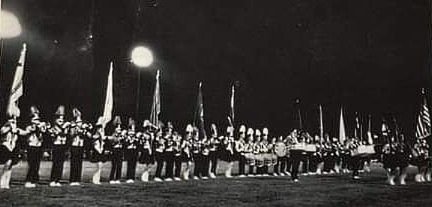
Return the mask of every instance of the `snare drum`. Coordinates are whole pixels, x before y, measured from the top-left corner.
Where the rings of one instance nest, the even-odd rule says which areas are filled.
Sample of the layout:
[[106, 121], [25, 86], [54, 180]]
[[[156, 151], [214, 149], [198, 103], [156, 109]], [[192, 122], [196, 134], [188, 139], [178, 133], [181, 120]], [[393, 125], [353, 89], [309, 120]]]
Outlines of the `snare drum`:
[[271, 166], [272, 162], [272, 154], [268, 153], [262, 155], [264, 160], [264, 166]]
[[255, 161], [255, 156], [251, 153], [247, 153], [245, 154], [246, 164], [250, 166], [254, 166], [256, 164]]
[[264, 165], [264, 156], [260, 154], [257, 154], [253, 157], [255, 157], [256, 166], [259, 167], [265, 166]]

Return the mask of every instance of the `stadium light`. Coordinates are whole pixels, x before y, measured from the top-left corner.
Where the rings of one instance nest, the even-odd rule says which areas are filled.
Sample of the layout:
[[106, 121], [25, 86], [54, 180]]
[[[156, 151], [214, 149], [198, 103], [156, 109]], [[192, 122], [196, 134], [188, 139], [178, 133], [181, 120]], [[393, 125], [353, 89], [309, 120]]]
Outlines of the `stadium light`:
[[20, 35], [22, 31], [21, 26], [18, 19], [15, 15], [10, 12], [4, 10], [0, 10], [0, 39], [5, 39], [12, 38], [16, 37]]
[[153, 55], [151, 51], [151, 50], [146, 47], [142, 46], [137, 46], [132, 50], [131, 57], [131, 62], [135, 64], [136, 66], [141, 67], [146, 67], [150, 66], [153, 62]]

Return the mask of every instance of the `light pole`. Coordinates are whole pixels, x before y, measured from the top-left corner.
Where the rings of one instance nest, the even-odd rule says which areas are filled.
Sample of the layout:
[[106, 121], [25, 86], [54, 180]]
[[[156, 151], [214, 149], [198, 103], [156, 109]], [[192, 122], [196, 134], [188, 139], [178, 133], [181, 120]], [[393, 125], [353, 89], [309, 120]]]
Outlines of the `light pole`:
[[153, 62], [153, 55], [150, 49], [144, 46], [137, 46], [132, 50], [131, 57], [131, 62], [136, 66], [140, 68], [138, 71], [137, 93], [136, 105], [135, 114], [137, 119], [139, 114], [140, 98], [141, 78], [141, 68], [146, 68], [150, 66]]

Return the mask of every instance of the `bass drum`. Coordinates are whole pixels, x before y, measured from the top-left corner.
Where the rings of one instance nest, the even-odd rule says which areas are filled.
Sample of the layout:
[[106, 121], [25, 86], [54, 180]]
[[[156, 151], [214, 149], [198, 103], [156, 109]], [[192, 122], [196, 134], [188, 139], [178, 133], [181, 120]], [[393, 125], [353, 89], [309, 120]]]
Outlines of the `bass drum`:
[[283, 143], [277, 143], [275, 147], [275, 152], [278, 157], [285, 157], [287, 154], [287, 148], [285, 144]]

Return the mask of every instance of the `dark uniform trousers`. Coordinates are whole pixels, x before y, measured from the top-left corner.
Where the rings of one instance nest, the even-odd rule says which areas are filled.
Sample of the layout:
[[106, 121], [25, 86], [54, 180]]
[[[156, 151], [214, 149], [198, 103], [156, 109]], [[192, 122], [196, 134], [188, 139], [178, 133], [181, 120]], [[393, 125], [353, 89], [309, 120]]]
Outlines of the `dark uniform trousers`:
[[202, 160], [202, 154], [200, 153], [193, 153], [194, 167], [194, 176], [199, 176], [200, 172], [202, 172], [203, 163]]
[[278, 174], [285, 171], [286, 163], [287, 162], [286, 159], [288, 158], [284, 157], [278, 157], [277, 160], [277, 162], [275, 166], [274, 167], [274, 172]]
[[40, 165], [42, 154], [42, 149], [41, 147], [37, 147], [29, 146], [27, 153], [28, 157], [27, 156], [29, 166], [28, 173], [26, 179], [27, 182], [36, 183], [39, 181], [39, 173]]
[[83, 154], [84, 150], [83, 147], [73, 146], [72, 146], [70, 150], [71, 155], [70, 166], [71, 164], [70, 171], [70, 182], [81, 182], [82, 172], [83, 158]]
[[172, 151], [166, 151], [165, 154], [166, 167], [165, 176], [168, 178], [173, 178], [174, 164], [174, 152]]
[[217, 153], [218, 155], [217, 151], [210, 151], [209, 157], [211, 165], [211, 170], [210, 168], [211, 174], [212, 172], [215, 176], [216, 175], [216, 171], [218, 159]]
[[182, 159], [181, 154], [175, 154], [174, 157], [175, 172], [173, 173], [175, 173], [175, 177], [178, 177], [179, 178], [181, 173], [182, 161]]
[[201, 175], [205, 177], [208, 177], [209, 175], [209, 173], [210, 161], [208, 153], [207, 155], [202, 154], [201, 157], [202, 155], [202, 167], [200, 171]]
[[241, 155], [239, 157], [239, 175], [245, 175], [246, 160], [245, 156]]
[[163, 153], [161, 152], [156, 151], [155, 154], [155, 159], [157, 164], [156, 168], [156, 172], [155, 177], [158, 178], [162, 178], [162, 170], [164, 166], [164, 162]]
[[125, 152], [125, 158], [127, 162], [127, 172], [126, 179], [130, 179], [134, 180], [135, 178], [136, 169], [138, 156], [138, 150], [134, 149], [126, 149]]
[[351, 159], [351, 164], [353, 172], [352, 176], [357, 176], [359, 175], [359, 171], [362, 166], [362, 158], [358, 156], [352, 156]]
[[54, 143], [52, 150], [52, 161], [53, 163], [51, 173], [51, 181], [58, 182], [59, 182], [62, 176], [63, 172], [63, 167], [65, 159], [66, 146], [64, 145], [55, 145]]
[[123, 151], [123, 149], [121, 148], [113, 148], [113, 150], [111, 160], [112, 165], [110, 173], [110, 180], [119, 180], [121, 179], [122, 171]]
[[298, 179], [298, 174], [299, 166], [303, 156], [301, 151], [292, 150], [291, 153], [291, 161], [292, 163], [291, 176], [293, 180], [296, 179]]

